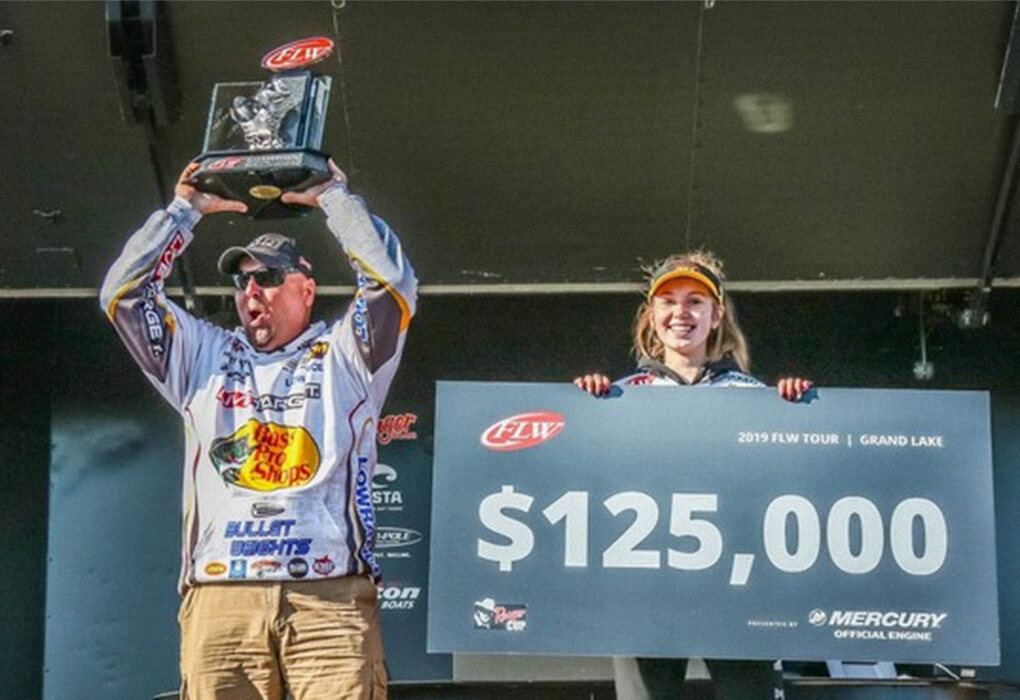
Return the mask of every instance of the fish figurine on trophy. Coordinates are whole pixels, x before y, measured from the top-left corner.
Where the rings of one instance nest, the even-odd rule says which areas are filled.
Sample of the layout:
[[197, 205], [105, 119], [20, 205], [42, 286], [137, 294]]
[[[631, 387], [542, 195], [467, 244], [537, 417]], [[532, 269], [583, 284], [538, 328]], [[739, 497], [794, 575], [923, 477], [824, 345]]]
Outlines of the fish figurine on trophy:
[[331, 79], [308, 70], [308, 66], [328, 58], [335, 44], [325, 36], [293, 41], [264, 55], [261, 66], [275, 73], [263, 82], [216, 83], [214, 87], [199, 168], [189, 181], [200, 190], [243, 202], [248, 206], [248, 215], [254, 218], [279, 218], [303, 214], [308, 208], [284, 203], [278, 198], [286, 191], [300, 191], [329, 179], [328, 155], [321, 150]]

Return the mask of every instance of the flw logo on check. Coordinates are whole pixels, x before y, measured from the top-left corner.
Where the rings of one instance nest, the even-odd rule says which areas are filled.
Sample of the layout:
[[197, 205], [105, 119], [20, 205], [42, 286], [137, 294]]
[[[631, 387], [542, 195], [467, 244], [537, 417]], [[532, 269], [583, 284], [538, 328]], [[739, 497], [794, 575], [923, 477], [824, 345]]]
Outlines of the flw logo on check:
[[483, 446], [491, 450], [500, 451], [513, 451], [533, 447], [551, 439], [560, 433], [566, 424], [563, 415], [552, 412], [541, 411], [519, 414], [505, 418], [490, 426], [481, 434], [480, 441]]

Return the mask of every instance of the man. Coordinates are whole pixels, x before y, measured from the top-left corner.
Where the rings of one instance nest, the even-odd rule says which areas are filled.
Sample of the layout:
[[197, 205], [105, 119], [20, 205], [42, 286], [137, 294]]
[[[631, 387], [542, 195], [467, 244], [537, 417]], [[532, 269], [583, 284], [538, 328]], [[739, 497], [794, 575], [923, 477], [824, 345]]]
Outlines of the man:
[[370, 488], [376, 460], [375, 424], [396, 369], [415, 307], [417, 281], [394, 232], [346, 190], [346, 176], [330, 161], [332, 180], [302, 192], [283, 194], [285, 203], [321, 208], [357, 275], [357, 293], [343, 318], [330, 324], [309, 322], [317, 288], [312, 266], [292, 240], [279, 234], [263, 234], [247, 246], [227, 249], [219, 260], [219, 270], [232, 276], [240, 328], [231, 333], [191, 316], [164, 296], [163, 285], [174, 260], [192, 239], [192, 229], [205, 214], [246, 211], [245, 204], [198, 191], [187, 181], [198, 165], [188, 165], [176, 185], [174, 202], [156, 213], [130, 238], [100, 290], [102, 306], [146, 376], [181, 415], [186, 427], [180, 620], [182, 700], [214, 698], [280, 700], [288, 690], [295, 698], [386, 698], [386, 681], [376, 605], [377, 563], [373, 554], [375, 527]]

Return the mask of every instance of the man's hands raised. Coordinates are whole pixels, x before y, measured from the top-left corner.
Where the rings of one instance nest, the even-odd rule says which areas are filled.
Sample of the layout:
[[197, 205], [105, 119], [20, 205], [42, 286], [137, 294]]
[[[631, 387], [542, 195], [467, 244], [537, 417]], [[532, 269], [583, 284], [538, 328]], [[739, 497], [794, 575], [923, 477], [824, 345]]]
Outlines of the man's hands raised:
[[195, 210], [202, 214], [208, 214], [222, 212], [246, 213], [249, 208], [242, 202], [223, 198], [213, 194], [200, 191], [187, 181], [199, 169], [200, 164], [196, 162], [191, 162], [183, 170], [175, 186], [174, 194], [188, 201]]
[[347, 177], [344, 172], [340, 169], [332, 159], [329, 159], [328, 164], [332, 177], [328, 180], [299, 192], [286, 192], [281, 196], [280, 200], [285, 203], [290, 204], [297, 204], [310, 207], [314, 207], [318, 206], [318, 197], [329, 188], [338, 183], [346, 185], [347, 181]]
[[[191, 162], [183, 170], [175, 186], [174, 194], [188, 201], [195, 210], [202, 214], [208, 214], [222, 212], [246, 213], [248, 209], [247, 205], [240, 201], [227, 199], [211, 193], [200, 191], [188, 181], [200, 166], [198, 162]], [[328, 163], [331, 174], [330, 179], [299, 192], [284, 192], [280, 198], [283, 203], [314, 207], [318, 205], [318, 197], [329, 188], [337, 183], [347, 184], [347, 177], [331, 158]]]

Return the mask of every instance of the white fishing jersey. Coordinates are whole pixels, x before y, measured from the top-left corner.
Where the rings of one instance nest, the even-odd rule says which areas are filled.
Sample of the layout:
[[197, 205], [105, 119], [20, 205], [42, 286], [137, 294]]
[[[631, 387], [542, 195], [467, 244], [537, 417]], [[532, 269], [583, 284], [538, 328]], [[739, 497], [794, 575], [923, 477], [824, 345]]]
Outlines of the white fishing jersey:
[[183, 417], [185, 433], [181, 591], [195, 583], [238, 580], [306, 580], [355, 574], [380, 577], [373, 550], [376, 530], [370, 486], [376, 462], [376, 423], [399, 361], [416, 301], [417, 280], [394, 232], [342, 186], [336, 184], [319, 197], [330, 231], [337, 237], [357, 275], [357, 292], [343, 317], [332, 323], [315, 322], [289, 344], [271, 352], [255, 351], [240, 328], [230, 332], [192, 316], [164, 295], [163, 285], [175, 259], [192, 240], [192, 230], [201, 216], [182, 198], [154, 214], [130, 239], [107, 275], [100, 293], [101, 305], [146, 376]]
[[616, 386], [681, 386], [704, 387], [749, 387], [756, 388], [766, 386], [762, 381], [742, 371], [733, 359], [728, 356], [718, 360], [705, 363], [693, 381], [687, 381], [677, 373], [659, 361], [648, 357], [641, 358], [638, 363], [638, 371], [613, 382]]

